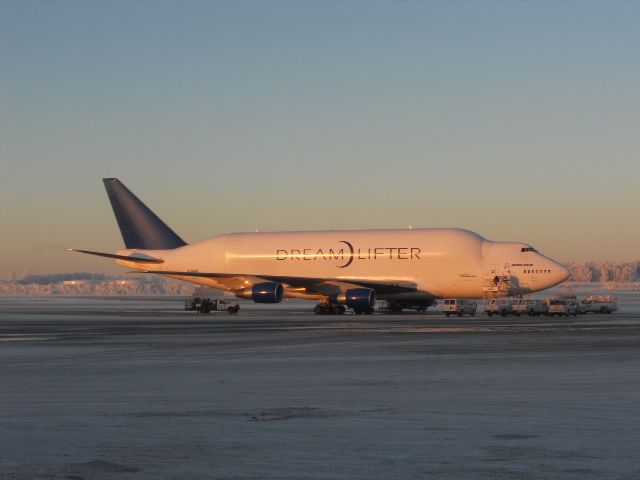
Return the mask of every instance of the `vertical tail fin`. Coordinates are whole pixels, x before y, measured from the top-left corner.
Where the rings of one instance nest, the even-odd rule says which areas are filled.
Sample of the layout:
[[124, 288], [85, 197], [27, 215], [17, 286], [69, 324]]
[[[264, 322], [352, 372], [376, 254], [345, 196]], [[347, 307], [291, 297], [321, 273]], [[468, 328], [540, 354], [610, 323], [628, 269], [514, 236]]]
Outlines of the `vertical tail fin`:
[[124, 241], [126, 249], [173, 249], [187, 244], [141, 201], [116, 178], [105, 178], [103, 181]]

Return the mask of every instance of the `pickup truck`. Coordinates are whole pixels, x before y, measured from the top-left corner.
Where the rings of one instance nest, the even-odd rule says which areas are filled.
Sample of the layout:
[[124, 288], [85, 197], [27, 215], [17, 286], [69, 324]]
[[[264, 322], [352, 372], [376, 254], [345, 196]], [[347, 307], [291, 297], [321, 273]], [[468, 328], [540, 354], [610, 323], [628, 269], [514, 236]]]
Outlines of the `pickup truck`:
[[585, 313], [600, 313], [609, 314], [617, 310], [617, 297], [610, 295], [591, 295], [583, 299], [580, 303], [581, 310]]
[[530, 316], [536, 316], [547, 313], [547, 306], [542, 300], [536, 299], [522, 299], [514, 302], [512, 306], [513, 313], [518, 316], [522, 314], [526, 314]]
[[548, 307], [546, 315], [553, 316], [557, 315], [560, 316], [567, 316], [571, 315], [576, 316], [579, 312], [578, 305], [576, 301], [571, 299], [550, 299], [548, 302]]

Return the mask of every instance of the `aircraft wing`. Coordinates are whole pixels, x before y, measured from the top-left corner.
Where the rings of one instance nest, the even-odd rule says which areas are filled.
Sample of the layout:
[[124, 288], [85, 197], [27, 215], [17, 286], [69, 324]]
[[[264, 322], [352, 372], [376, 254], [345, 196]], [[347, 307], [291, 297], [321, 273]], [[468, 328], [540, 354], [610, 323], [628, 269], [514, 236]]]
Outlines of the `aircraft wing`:
[[226, 283], [225, 280], [240, 279], [249, 279], [252, 283], [256, 283], [256, 279], [260, 280], [278, 282], [283, 284], [292, 288], [303, 288], [312, 293], [318, 293], [325, 294], [327, 285], [344, 285], [350, 288], [357, 287], [370, 288], [381, 294], [388, 294], [416, 292], [418, 287], [415, 283], [402, 280], [386, 279], [366, 279], [343, 277], [334, 278], [304, 277], [273, 275], [241, 274], [227, 273], [219, 273], [149, 270], [142, 273], [151, 273], [176, 277], [191, 277], [208, 278], [217, 280], [221, 283]]

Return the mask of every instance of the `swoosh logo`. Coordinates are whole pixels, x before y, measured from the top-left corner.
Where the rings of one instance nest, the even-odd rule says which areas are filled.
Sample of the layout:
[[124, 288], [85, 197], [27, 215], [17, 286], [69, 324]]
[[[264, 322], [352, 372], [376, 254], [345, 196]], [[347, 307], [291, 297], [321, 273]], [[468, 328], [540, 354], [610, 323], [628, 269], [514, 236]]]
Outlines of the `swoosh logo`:
[[340, 241], [340, 243], [344, 243], [349, 248], [350, 252], [348, 262], [343, 265], [338, 268], [345, 268], [349, 266], [353, 261], [354, 257], [354, 249], [351, 243], [347, 241]]

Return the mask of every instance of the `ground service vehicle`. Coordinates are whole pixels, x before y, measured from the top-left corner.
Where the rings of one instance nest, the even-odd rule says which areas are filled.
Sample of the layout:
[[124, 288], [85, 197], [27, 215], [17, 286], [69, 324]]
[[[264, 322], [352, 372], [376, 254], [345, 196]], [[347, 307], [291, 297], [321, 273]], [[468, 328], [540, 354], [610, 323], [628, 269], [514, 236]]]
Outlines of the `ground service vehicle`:
[[593, 312], [609, 314], [617, 310], [617, 297], [610, 295], [592, 295], [585, 297], [580, 303], [581, 310], [585, 313], [595, 313]]
[[229, 313], [233, 314], [238, 312], [240, 307], [238, 304], [232, 304], [222, 299], [213, 299], [207, 298], [194, 297], [185, 300], [185, 310], [190, 311], [195, 311], [199, 313], [209, 313], [212, 311], [226, 311]]
[[[521, 295], [546, 289], [566, 280], [570, 272], [563, 265], [541, 254], [531, 245], [518, 242], [493, 242], [469, 230], [457, 228], [432, 228], [229, 233], [189, 244], [182, 239], [116, 178], [105, 178], [103, 181], [126, 248], [115, 253], [75, 250], [79, 252], [113, 259], [127, 269], [181, 280], [224, 291], [260, 304], [276, 304], [288, 297], [319, 301], [316, 313], [341, 314], [348, 308], [357, 313], [372, 313], [377, 300], [387, 300], [399, 308], [409, 305], [415, 308], [432, 306], [440, 298], [484, 298], [487, 289], [502, 289], [505, 296]], [[167, 194], [180, 197], [173, 187]]]
[[576, 304], [577, 308], [577, 312], [578, 314], [582, 314], [586, 313], [582, 306], [578, 300], [576, 295], [559, 295], [553, 298], [556, 298], [554, 299], [567, 300], [571, 300]]
[[559, 316], [567, 316], [571, 315], [576, 316], [578, 313], [578, 306], [576, 301], [571, 299], [550, 299], [548, 302], [548, 306], [547, 315], [552, 316], [558, 315]]
[[530, 316], [536, 316], [547, 312], [547, 306], [543, 300], [535, 299], [521, 299], [514, 302], [512, 306], [513, 312], [516, 315], [526, 314]]
[[492, 316], [494, 314], [499, 314], [502, 316], [506, 316], [513, 312], [513, 301], [507, 298], [492, 298], [489, 303], [485, 305], [485, 312], [488, 316]]
[[447, 317], [452, 314], [456, 314], [458, 316], [463, 316], [464, 314], [468, 314], [475, 317], [477, 310], [477, 304], [474, 300], [458, 299], [445, 299], [442, 307], [442, 311]]

